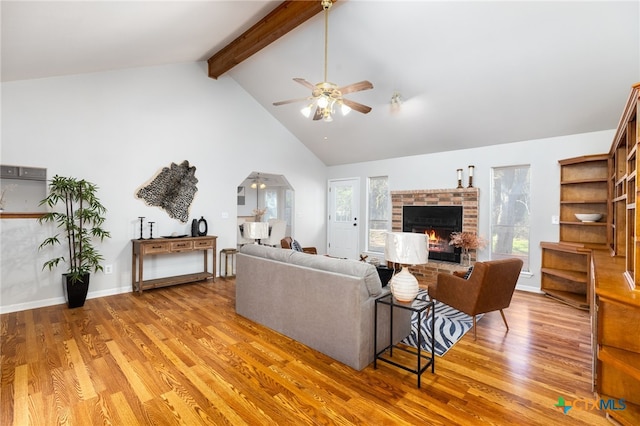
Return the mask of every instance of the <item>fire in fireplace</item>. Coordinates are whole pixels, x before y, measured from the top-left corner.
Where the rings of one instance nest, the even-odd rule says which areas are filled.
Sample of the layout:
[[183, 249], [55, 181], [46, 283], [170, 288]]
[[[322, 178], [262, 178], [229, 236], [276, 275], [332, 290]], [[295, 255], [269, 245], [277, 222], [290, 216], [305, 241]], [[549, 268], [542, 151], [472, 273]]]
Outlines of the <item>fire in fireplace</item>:
[[462, 206], [403, 206], [403, 232], [425, 233], [429, 238], [429, 259], [459, 263], [461, 250], [449, 244], [451, 232], [462, 232], [462, 224], [463, 210]]

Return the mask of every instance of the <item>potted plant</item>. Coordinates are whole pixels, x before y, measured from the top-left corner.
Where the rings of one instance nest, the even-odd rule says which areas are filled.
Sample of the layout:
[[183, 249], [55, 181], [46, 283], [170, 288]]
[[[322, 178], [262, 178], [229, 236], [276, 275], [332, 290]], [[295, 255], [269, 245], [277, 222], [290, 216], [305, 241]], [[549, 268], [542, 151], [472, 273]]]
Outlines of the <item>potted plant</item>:
[[[64, 211], [51, 211], [45, 214], [39, 219], [39, 223], [52, 222], [63, 232], [68, 248], [68, 257], [61, 256], [50, 259], [44, 263], [43, 268], [51, 270], [61, 262], [69, 263], [67, 271], [63, 276], [63, 285], [69, 308], [73, 308], [83, 306], [87, 295], [91, 270], [95, 272], [104, 270], [100, 263], [104, 259], [95, 248], [94, 241], [98, 238], [101, 242], [106, 238], [110, 238], [110, 233], [102, 228], [105, 218], [106, 209], [100, 202], [96, 195], [98, 187], [94, 184], [82, 179], [70, 177], [63, 177], [56, 175], [49, 184], [49, 195], [39, 203], [53, 209], [63, 204]], [[49, 246], [54, 246], [62, 243], [59, 238], [60, 234], [45, 239], [39, 247], [39, 249]]]

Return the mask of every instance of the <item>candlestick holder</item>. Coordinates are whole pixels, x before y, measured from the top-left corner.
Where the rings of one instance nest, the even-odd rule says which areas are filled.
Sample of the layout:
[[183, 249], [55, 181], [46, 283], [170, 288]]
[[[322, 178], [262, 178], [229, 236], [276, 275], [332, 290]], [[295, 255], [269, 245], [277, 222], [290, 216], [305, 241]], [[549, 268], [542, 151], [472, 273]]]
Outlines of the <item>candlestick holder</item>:
[[143, 220], [146, 218], [144, 217], [138, 217], [138, 218], [140, 221], [140, 235], [139, 240], [143, 240]]
[[469, 172], [469, 181], [468, 188], [473, 188], [473, 178], [474, 170], [475, 166], [471, 165], [468, 166]]
[[457, 169], [457, 178], [458, 184], [457, 189], [461, 189], [463, 188], [462, 181], [462, 169]]
[[150, 235], [149, 239], [153, 239], [153, 224], [156, 222], [151, 221], [149, 222], [148, 222], [150, 226]]

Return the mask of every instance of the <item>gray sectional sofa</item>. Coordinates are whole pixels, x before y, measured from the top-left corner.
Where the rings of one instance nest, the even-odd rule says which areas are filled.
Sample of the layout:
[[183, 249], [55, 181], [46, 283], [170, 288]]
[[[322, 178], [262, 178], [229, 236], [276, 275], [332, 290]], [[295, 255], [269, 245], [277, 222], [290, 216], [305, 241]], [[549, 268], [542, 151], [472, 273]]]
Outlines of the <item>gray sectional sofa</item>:
[[[375, 299], [389, 292], [388, 288], [382, 288], [376, 268], [372, 265], [359, 261], [335, 258], [258, 245], [244, 245], [237, 256], [236, 293], [236, 313], [270, 328], [325, 354], [357, 370], [361, 370], [373, 361], [374, 319]], [[410, 333], [410, 311], [395, 308], [393, 320], [393, 339], [396, 344]], [[378, 305], [378, 350], [382, 349], [389, 341], [390, 308], [385, 305]]]

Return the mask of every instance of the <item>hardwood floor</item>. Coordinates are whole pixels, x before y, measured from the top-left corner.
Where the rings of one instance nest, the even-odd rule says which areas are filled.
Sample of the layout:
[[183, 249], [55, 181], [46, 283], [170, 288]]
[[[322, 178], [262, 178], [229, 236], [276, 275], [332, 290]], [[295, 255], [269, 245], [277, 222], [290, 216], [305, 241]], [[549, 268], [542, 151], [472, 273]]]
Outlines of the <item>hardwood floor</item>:
[[[71, 310], [62, 305], [1, 315], [1, 363], [0, 425], [67, 425], [204, 424], [226, 425], [297, 424], [436, 425], [440, 424], [599, 425], [610, 424], [598, 409], [585, 409], [585, 401], [592, 401], [589, 314], [538, 295], [516, 292], [510, 308], [505, 311], [511, 330], [507, 333], [498, 312], [487, 314], [478, 323], [476, 343], [470, 332], [443, 357], [437, 357], [434, 376], [428, 371], [422, 375], [422, 389], [416, 388], [416, 376], [382, 362], [358, 372], [296, 342], [235, 314], [235, 281], [218, 280], [214, 283], [190, 284], [145, 292], [140, 296], [125, 294], [86, 301], [85, 307]], [[565, 414], [556, 405], [561, 396], [566, 402], [583, 401]]]

